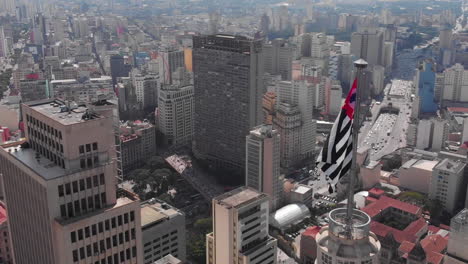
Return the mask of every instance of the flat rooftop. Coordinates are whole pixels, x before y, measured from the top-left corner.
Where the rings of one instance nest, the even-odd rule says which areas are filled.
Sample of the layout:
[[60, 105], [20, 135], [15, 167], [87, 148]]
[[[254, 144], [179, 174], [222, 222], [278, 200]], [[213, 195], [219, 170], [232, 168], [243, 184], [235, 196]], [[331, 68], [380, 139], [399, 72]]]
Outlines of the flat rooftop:
[[154, 199], [141, 203], [141, 225], [143, 228], [151, 224], [165, 221], [179, 215], [183, 215], [183, 213], [177, 209], [161, 201]]
[[31, 148], [22, 148], [19, 146], [11, 147], [3, 149], [24, 165], [32, 170], [37, 174], [46, 180], [49, 180], [63, 176], [71, 173], [62, 168], [43, 156], [41, 154], [39, 159], [36, 159], [36, 152]]
[[408, 89], [407, 87], [411, 86], [411, 82], [409, 81], [398, 80], [394, 80], [392, 83], [389, 94], [391, 96], [396, 96], [403, 97], [407, 93]]
[[30, 108], [64, 125], [70, 125], [74, 124], [83, 123], [87, 121], [95, 119], [102, 118], [103, 117], [95, 113], [88, 112], [88, 109], [85, 107], [71, 106], [67, 106], [64, 101], [58, 100], [43, 100], [39, 101], [33, 102], [27, 104]]
[[266, 194], [260, 193], [253, 189], [246, 187], [241, 187], [226, 193], [214, 198], [219, 203], [227, 207], [238, 207], [246, 203], [255, 201], [256, 200], [266, 197]]

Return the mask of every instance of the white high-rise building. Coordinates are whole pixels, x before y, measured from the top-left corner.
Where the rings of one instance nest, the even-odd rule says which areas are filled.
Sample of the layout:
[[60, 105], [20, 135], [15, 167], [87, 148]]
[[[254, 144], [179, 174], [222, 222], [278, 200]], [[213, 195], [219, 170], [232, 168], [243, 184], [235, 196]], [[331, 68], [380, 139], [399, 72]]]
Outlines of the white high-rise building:
[[432, 120], [433, 126], [432, 144], [431, 149], [434, 151], [442, 151], [445, 146], [445, 141], [447, 140], [449, 131], [449, 125], [447, 120], [441, 119], [434, 119]]
[[282, 81], [277, 83], [276, 89], [277, 99], [277, 104], [286, 103], [298, 106], [301, 116], [301, 124], [300, 155], [302, 159], [310, 157], [314, 154], [315, 147], [316, 127], [316, 123], [313, 117], [313, 110], [315, 98], [315, 85], [311, 84], [306, 81]]
[[338, 115], [341, 109], [342, 103], [342, 88], [340, 84], [338, 83], [334, 83], [331, 88], [330, 90], [328, 104], [328, 114], [331, 115]]
[[157, 117], [159, 129], [165, 136], [165, 141], [170, 145], [190, 145], [192, 140], [193, 128], [194, 100], [194, 88], [192, 84], [188, 83], [181, 83], [183, 84], [164, 85], [161, 87], [158, 99], [158, 115]]
[[441, 119], [425, 119], [419, 121], [417, 131], [417, 137], [416, 148], [423, 150], [430, 149], [436, 151], [441, 151], [445, 147], [445, 143], [448, 137], [449, 129], [448, 121]]
[[158, 94], [158, 78], [154, 75], [131, 74], [132, 83], [135, 90], [136, 97], [136, 101], [140, 104], [141, 108], [146, 108], [155, 106], [158, 99], [157, 92]]
[[468, 102], [468, 71], [464, 69], [463, 65], [457, 63], [450, 68], [444, 70], [443, 75], [443, 83], [441, 88], [440, 88], [443, 100], [449, 101], [460, 102]]
[[456, 207], [458, 206], [457, 202], [461, 201], [461, 197], [460, 197], [463, 185], [464, 171], [466, 164], [460, 161], [453, 160], [446, 158], [439, 163], [433, 170], [433, 172], [430, 186], [429, 198], [435, 200], [439, 200], [448, 212], [453, 212]]
[[242, 187], [213, 198], [212, 204], [213, 226], [213, 232], [206, 236], [207, 264], [273, 264], [277, 263], [276, 257], [277, 247], [277, 241], [268, 235], [269, 215], [269, 202], [268, 195], [259, 192], [251, 188], [246, 187]]
[[352, 226], [346, 231], [346, 208], [333, 209], [329, 214], [329, 222], [328, 226], [323, 227], [316, 236], [317, 252], [316, 264], [360, 263], [373, 264], [379, 263], [379, 254], [381, 245], [376, 235], [370, 231], [371, 218], [365, 213], [354, 208]]
[[325, 59], [329, 58], [330, 54], [330, 50], [328, 45], [327, 42], [327, 36], [323, 33], [312, 33], [311, 36], [311, 47], [310, 56], [313, 58]]
[[468, 209], [464, 208], [466, 209], [461, 210], [458, 214], [451, 219], [450, 228], [450, 234], [449, 238], [446, 252], [444, 260], [444, 263], [449, 264], [461, 264], [468, 263]]
[[351, 54], [352, 54], [367, 61], [369, 65], [369, 68], [371, 68], [375, 65], [383, 65], [382, 57], [384, 53], [384, 40], [383, 33], [376, 30], [368, 31], [367, 30], [363, 32], [356, 32], [352, 34], [351, 41]]
[[280, 135], [280, 150], [281, 158], [280, 162], [282, 167], [290, 167], [296, 165], [300, 161], [301, 139], [301, 115], [299, 110], [297, 106], [286, 103], [281, 103], [276, 110], [276, 115], [273, 120], [273, 124], [275, 129], [277, 129]]
[[292, 61], [294, 57], [295, 47], [288, 44], [285, 40], [281, 39], [275, 39], [270, 42], [272, 43], [264, 44], [263, 48], [265, 73], [269, 73], [273, 75], [281, 75], [282, 80], [291, 80], [292, 76]]
[[277, 131], [270, 125], [261, 125], [251, 130], [246, 139], [246, 186], [250, 187], [260, 192], [263, 192], [269, 195], [270, 199], [270, 209], [275, 210], [281, 206], [283, 184], [280, 178], [280, 136]]
[[463, 144], [463, 143], [468, 141], [468, 117], [467, 117], [463, 119], [463, 126], [462, 139], [461, 143]]
[[184, 56], [184, 50], [181, 50], [174, 47], [166, 47], [164, 50], [159, 52], [158, 62], [159, 70], [159, 74], [160, 80], [162, 84], [172, 84], [172, 75], [177, 69], [181, 67], [185, 67]]
[[432, 123], [430, 120], [420, 120], [418, 124], [417, 133], [417, 137], [416, 148], [419, 149], [424, 150], [429, 148], [431, 143], [431, 139]]

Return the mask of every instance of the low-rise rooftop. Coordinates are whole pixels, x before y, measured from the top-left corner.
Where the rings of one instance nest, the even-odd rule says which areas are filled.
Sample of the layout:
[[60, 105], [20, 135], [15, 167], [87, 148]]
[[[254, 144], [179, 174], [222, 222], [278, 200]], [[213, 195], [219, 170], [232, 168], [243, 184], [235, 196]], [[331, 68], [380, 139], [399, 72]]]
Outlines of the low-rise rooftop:
[[170, 219], [174, 217], [180, 215], [184, 215], [181, 211], [173, 207], [162, 201], [154, 199], [149, 199], [151, 200], [146, 201], [141, 204], [141, 223], [142, 229], [148, 228], [152, 226]]
[[223, 205], [227, 207], [233, 207], [237, 208], [246, 203], [255, 201], [256, 200], [267, 197], [266, 194], [261, 193], [251, 188], [245, 187], [241, 187], [231, 191], [214, 198], [218, 203]]

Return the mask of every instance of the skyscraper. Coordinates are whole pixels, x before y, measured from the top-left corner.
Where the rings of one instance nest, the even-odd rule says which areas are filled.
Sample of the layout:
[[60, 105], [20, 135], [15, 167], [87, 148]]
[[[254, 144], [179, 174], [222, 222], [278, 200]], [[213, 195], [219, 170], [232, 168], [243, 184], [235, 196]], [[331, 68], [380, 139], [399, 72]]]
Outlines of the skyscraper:
[[169, 145], [176, 145], [180, 146], [185, 145], [190, 146], [192, 140], [193, 130], [194, 100], [194, 86], [189, 82], [183, 81], [169, 85], [163, 85], [161, 88], [158, 100], [158, 107], [157, 120], [159, 129], [165, 137], [165, 142]]
[[451, 219], [450, 226], [450, 235], [444, 260], [444, 263], [451, 264], [459, 264], [468, 262], [468, 209], [463, 209], [455, 216]]
[[81, 107], [71, 110], [60, 100], [44, 100], [22, 105], [22, 110], [27, 142], [20, 147], [0, 148], [0, 174], [3, 180], [11, 235], [16, 264], [28, 264], [32, 263], [55, 264], [84, 262], [89, 263], [104, 262], [111, 263], [143, 263], [141, 238], [140, 205], [138, 198], [133, 194], [116, 188], [116, 171], [112, 115], [104, 112], [96, 113], [85, 107]]
[[172, 84], [172, 74], [180, 67], [184, 67], [185, 65], [184, 50], [180, 50], [173, 47], [166, 47], [164, 50], [159, 52], [159, 72], [160, 80], [162, 84]]
[[267, 195], [246, 187], [242, 187], [213, 198], [212, 202], [213, 226], [213, 232], [206, 236], [207, 264], [263, 264], [276, 263], [277, 240], [268, 235], [269, 200]]
[[110, 67], [112, 79], [112, 83], [115, 85], [117, 82], [117, 77], [128, 77], [129, 73], [129, 69], [126, 66], [124, 62], [124, 58], [120, 55], [114, 55], [110, 57]]
[[291, 80], [292, 76], [292, 62], [295, 52], [295, 48], [287, 43], [284, 39], [275, 39], [269, 43], [264, 45], [263, 50], [264, 54], [264, 58], [265, 72], [275, 75], [281, 75], [282, 80]]
[[251, 129], [262, 122], [263, 69], [262, 50], [262, 40], [253, 40], [246, 37], [225, 35], [211, 35], [209, 36], [194, 36], [193, 42], [194, 97], [195, 105], [193, 151], [197, 158], [208, 160], [216, 167], [231, 168], [242, 174], [245, 163], [245, 138]]
[[383, 60], [384, 38], [383, 33], [376, 30], [370, 31], [366, 31], [362, 32], [356, 32], [352, 34], [351, 41], [351, 54], [352, 54], [367, 61], [369, 65], [369, 67], [373, 67], [375, 65], [383, 65]]
[[436, 102], [435, 91], [436, 78], [435, 67], [436, 67], [434, 62], [430, 60], [427, 60], [420, 63], [419, 67], [416, 72], [414, 82], [416, 86], [416, 91], [420, 101], [420, 105], [419, 109], [420, 113], [434, 113], [437, 111], [438, 107]]
[[457, 63], [453, 66], [444, 70], [442, 79], [438, 80], [440, 87], [436, 88], [442, 92], [440, 92], [442, 97], [443, 104], [446, 104], [450, 102], [468, 102], [468, 70], [464, 69], [463, 65]]
[[277, 131], [273, 129], [271, 125], [262, 125], [251, 130], [246, 140], [246, 186], [253, 188], [260, 192], [263, 192], [269, 195], [270, 199], [270, 209], [275, 210], [281, 205], [283, 184], [280, 178], [280, 136]]

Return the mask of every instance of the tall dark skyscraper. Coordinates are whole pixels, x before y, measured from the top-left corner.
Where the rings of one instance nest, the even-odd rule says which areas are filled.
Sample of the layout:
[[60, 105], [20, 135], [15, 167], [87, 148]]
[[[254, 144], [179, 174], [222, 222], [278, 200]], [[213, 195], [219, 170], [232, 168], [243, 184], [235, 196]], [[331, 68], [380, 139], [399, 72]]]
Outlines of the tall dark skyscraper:
[[113, 85], [115, 85], [117, 77], [128, 77], [131, 67], [128, 67], [124, 62], [124, 58], [120, 55], [115, 55], [110, 58], [110, 66]]
[[[263, 68], [262, 41], [239, 36], [223, 35], [211, 35], [207, 36], [194, 36], [193, 43], [194, 98], [195, 104], [193, 150], [196, 157], [208, 161], [216, 167], [232, 170], [242, 175], [245, 164], [245, 140], [251, 129], [262, 122], [262, 109], [261, 100], [263, 92]], [[243, 178], [238, 178], [233, 181], [241, 182]]]

